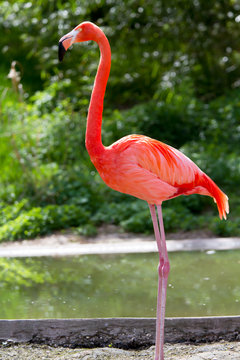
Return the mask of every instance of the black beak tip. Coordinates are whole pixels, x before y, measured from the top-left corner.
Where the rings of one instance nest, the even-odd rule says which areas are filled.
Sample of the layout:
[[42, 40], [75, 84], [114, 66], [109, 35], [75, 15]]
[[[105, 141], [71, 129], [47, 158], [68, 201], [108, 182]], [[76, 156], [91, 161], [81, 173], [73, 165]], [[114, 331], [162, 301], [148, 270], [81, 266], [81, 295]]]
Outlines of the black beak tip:
[[59, 42], [58, 53], [58, 57], [60, 62], [62, 61], [66, 52], [66, 51], [62, 43], [63, 42]]

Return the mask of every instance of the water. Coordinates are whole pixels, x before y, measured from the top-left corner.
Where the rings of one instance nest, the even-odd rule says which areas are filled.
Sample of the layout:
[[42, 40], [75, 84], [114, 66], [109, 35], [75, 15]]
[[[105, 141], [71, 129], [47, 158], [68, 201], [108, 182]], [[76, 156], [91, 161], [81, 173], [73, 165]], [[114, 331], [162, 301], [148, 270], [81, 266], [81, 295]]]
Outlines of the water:
[[[131, 254], [129, 255], [115, 255], [87, 256], [56, 258], [34, 258], [8, 259], [0, 258], [0, 318], [4, 319], [59, 318], [128, 317], [155, 317], [157, 286], [157, 268], [158, 258], [157, 254]], [[236, 251], [169, 253], [171, 266], [168, 289], [166, 314], [168, 317], [183, 316], [240, 315], [240, 251]]]

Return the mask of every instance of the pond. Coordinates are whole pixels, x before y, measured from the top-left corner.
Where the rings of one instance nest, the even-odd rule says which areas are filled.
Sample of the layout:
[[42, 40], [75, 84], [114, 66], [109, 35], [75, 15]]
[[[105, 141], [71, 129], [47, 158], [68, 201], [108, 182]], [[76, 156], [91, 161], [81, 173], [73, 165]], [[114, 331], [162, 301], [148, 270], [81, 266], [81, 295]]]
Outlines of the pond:
[[[0, 258], [0, 319], [61, 318], [129, 317], [155, 317], [157, 288], [157, 269], [158, 257], [156, 253], [146, 254], [110, 255], [96, 255], [56, 258]], [[169, 254], [171, 266], [168, 286], [166, 316], [171, 317], [221, 315], [240, 315], [240, 251], [235, 251], [178, 252]]]

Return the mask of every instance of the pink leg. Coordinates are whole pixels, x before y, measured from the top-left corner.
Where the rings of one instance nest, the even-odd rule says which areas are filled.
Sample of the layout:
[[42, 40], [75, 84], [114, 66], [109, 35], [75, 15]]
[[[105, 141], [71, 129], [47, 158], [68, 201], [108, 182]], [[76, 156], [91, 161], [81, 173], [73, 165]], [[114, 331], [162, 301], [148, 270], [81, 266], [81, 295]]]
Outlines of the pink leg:
[[159, 260], [158, 275], [159, 279], [158, 284], [157, 310], [156, 331], [156, 341], [155, 360], [164, 360], [164, 354], [163, 350], [164, 340], [164, 327], [165, 311], [166, 299], [167, 283], [170, 266], [168, 258], [164, 229], [163, 223], [161, 205], [157, 206], [159, 221], [160, 229], [159, 233], [159, 229], [155, 206], [149, 204], [149, 206], [152, 218], [155, 236], [157, 243], [159, 255]]

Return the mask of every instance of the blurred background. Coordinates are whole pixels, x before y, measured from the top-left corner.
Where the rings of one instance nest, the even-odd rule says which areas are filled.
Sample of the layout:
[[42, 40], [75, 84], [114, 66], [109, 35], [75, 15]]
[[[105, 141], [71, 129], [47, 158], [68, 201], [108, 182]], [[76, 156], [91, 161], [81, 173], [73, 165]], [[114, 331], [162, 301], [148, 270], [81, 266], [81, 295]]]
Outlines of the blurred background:
[[112, 66], [105, 99], [103, 127], [103, 144], [108, 145], [122, 136], [132, 133], [145, 134], [180, 149], [214, 180], [230, 198], [230, 215], [227, 221], [219, 221], [217, 208], [212, 199], [202, 196], [183, 196], [165, 203], [163, 211], [166, 232], [205, 230], [216, 236], [240, 236], [240, 202], [239, 198], [240, 170], [240, 2], [236, 0], [207, 1], [203, 0], [186, 1], [182, 0], [121, 0], [93, 1], [89, 0], [0, 1], [0, 50], [1, 54], [0, 77], [0, 241], [30, 238], [66, 228], [85, 235], [94, 235], [101, 224], [116, 224], [124, 231], [139, 232], [152, 232], [152, 225], [147, 203], [113, 191], [103, 183], [90, 161], [84, 144], [87, 110], [99, 58], [99, 51], [96, 44], [92, 42], [76, 45], [67, 52], [63, 63], [58, 63], [58, 39], [82, 21], [92, 21], [101, 27], [108, 37], [112, 50]]

